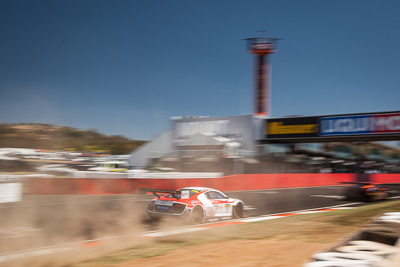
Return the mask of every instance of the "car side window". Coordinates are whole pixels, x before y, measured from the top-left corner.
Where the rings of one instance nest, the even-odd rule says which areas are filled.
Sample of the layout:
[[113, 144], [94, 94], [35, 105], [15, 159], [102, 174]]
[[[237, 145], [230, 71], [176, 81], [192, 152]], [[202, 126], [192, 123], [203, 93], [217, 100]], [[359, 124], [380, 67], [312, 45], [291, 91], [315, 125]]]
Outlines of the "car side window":
[[200, 192], [197, 190], [190, 190], [190, 197], [198, 193]]
[[209, 192], [207, 192], [206, 195], [208, 199], [225, 199], [228, 197], [226, 197], [220, 193], [219, 192], [211, 191]]

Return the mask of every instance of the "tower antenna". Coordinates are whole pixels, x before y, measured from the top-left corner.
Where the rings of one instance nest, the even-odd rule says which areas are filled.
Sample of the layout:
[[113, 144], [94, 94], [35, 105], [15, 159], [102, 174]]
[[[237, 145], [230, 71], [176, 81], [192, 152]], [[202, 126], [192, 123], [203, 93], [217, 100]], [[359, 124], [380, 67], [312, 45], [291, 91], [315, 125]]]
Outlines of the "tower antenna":
[[[270, 116], [271, 110], [271, 66], [269, 60], [269, 55], [276, 52], [276, 42], [281, 38], [261, 37], [255, 37], [251, 38], [246, 38], [247, 44], [247, 48], [248, 52], [255, 55], [255, 65], [256, 69], [255, 74], [254, 105], [253, 115], [261, 117], [266, 117]], [[264, 30], [256, 32], [260, 34], [264, 34], [268, 31]]]

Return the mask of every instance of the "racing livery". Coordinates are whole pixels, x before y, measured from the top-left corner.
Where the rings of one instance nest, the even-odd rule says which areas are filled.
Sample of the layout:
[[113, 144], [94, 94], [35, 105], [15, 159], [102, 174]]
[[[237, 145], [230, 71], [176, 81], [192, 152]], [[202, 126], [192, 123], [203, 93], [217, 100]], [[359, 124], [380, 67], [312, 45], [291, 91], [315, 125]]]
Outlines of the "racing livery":
[[350, 185], [344, 188], [343, 192], [343, 196], [348, 200], [355, 199], [357, 200], [368, 201], [383, 200], [389, 198], [389, 189], [381, 184], [366, 182], [342, 182]]
[[230, 198], [220, 191], [214, 189], [202, 187], [188, 187], [175, 190], [151, 189], [147, 188], [139, 188], [139, 194], [145, 194], [150, 191], [156, 197], [151, 200], [147, 207], [147, 213], [150, 219], [157, 220], [164, 216], [179, 216], [183, 218], [191, 224], [199, 224], [208, 221], [213, 220], [244, 217], [244, 202], [240, 200]]

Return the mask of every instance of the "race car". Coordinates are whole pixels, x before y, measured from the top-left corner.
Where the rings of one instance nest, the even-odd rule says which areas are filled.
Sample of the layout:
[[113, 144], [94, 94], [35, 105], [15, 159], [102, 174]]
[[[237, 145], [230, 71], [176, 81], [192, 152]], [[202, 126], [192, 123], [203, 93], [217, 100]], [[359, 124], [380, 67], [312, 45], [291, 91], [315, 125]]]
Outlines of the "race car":
[[390, 193], [388, 188], [380, 184], [367, 182], [343, 182], [343, 184], [349, 184], [349, 186], [346, 186], [343, 191], [343, 195], [346, 200], [355, 200], [368, 201], [383, 200], [388, 198]]
[[176, 190], [170, 190], [143, 188], [139, 188], [139, 194], [145, 194], [150, 191], [156, 197], [151, 200], [147, 207], [147, 213], [150, 219], [157, 220], [165, 216], [172, 216], [181, 217], [186, 221], [192, 224], [200, 224], [208, 221], [232, 218], [239, 218], [244, 217], [245, 213], [244, 206], [244, 202], [240, 200], [230, 198], [220, 191], [214, 189], [203, 187], [187, 187]]

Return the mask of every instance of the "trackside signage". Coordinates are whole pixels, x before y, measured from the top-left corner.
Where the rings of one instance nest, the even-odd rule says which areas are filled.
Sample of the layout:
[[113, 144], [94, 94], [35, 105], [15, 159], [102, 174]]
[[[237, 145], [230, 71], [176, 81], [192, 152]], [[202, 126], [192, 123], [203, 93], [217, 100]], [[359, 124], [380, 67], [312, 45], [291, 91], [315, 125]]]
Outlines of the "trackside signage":
[[389, 113], [379, 113], [347, 114], [330, 116], [296, 117], [280, 118], [266, 119], [263, 130], [264, 140], [278, 141], [285, 139], [288, 141], [291, 139], [301, 139], [305, 141], [315, 140], [314, 141], [335, 139], [337, 136], [353, 138], [363, 137], [368, 138], [381, 138], [386, 141], [388, 138], [400, 140], [400, 111]]
[[390, 114], [375, 114], [367, 115], [351, 116], [329, 117], [319, 118], [319, 136], [351, 135], [377, 134], [400, 133], [400, 113], [394, 113]]
[[362, 134], [366, 134], [370, 132], [369, 120], [369, 116], [347, 116], [345, 117], [336, 117], [324, 118], [320, 119], [320, 124], [319, 135], [322, 136], [335, 135]]
[[318, 117], [301, 117], [297, 118], [270, 119], [267, 120], [265, 130], [265, 135], [268, 139], [279, 138], [317, 137], [318, 135]]
[[376, 115], [371, 118], [372, 126], [372, 130], [376, 133], [396, 133], [400, 132], [400, 114], [387, 114], [385, 115]]
[[0, 183], [0, 203], [18, 202], [22, 200], [22, 183]]
[[173, 140], [174, 146], [178, 146], [187, 142], [187, 140], [194, 142], [193, 139], [198, 133], [212, 133], [217, 136], [224, 137], [232, 141], [241, 143], [243, 149], [254, 150], [254, 141], [253, 124], [256, 122], [252, 115], [245, 115], [241, 116], [220, 117], [210, 118], [195, 118], [172, 120]]

